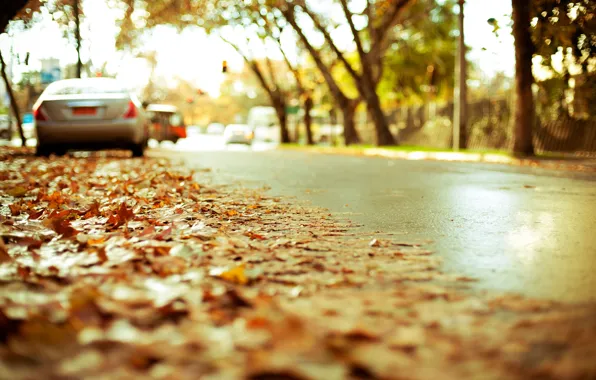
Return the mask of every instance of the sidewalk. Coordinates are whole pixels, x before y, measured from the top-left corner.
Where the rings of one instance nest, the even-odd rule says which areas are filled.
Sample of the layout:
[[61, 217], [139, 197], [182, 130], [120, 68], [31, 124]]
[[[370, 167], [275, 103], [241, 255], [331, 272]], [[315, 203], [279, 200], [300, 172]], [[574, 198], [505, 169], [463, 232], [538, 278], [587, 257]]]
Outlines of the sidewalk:
[[363, 379], [525, 379], [530, 378], [575, 379], [596, 377], [596, 305], [560, 303], [511, 295], [474, 292], [469, 286], [475, 279], [441, 271], [440, 261], [422, 245], [357, 233], [349, 222], [337, 220], [323, 210], [296, 205], [257, 191], [231, 186], [210, 186], [213, 174], [207, 169], [193, 173], [178, 163], [156, 158], [132, 159], [120, 154], [34, 158], [25, 150], [0, 149], [0, 379], [86, 378], [91, 379]]
[[537, 167], [548, 169], [588, 172], [596, 172], [596, 159], [592, 158], [564, 157], [554, 157], [544, 156], [529, 158], [517, 158], [504, 153], [455, 152], [447, 151], [435, 151], [413, 150], [405, 149], [401, 151], [399, 147], [393, 148], [365, 147], [344, 147], [310, 146], [284, 145], [281, 149], [305, 151], [316, 153], [333, 154], [358, 155], [410, 160], [427, 160], [461, 162], [475, 162]]

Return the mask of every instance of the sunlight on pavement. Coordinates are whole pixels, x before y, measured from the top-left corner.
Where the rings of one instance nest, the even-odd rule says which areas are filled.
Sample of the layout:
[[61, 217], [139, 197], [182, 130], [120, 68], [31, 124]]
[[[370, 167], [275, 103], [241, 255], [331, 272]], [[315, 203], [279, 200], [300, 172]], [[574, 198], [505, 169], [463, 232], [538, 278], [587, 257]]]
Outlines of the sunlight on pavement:
[[508, 244], [521, 261], [527, 264], [534, 264], [537, 259], [537, 251], [553, 244], [553, 240], [548, 238], [551, 237], [555, 227], [554, 219], [552, 213], [545, 212], [537, 214], [529, 212], [522, 212], [517, 215], [516, 222], [521, 224], [520, 227], [509, 232], [506, 239]]
[[149, 140], [149, 147], [180, 151], [260, 151], [264, 151], [276, 149], [278, 145], [277, 143], [273, 143], [261, 141], [255, 141], [251, 146], [239, 144], [225, 144], [223, 137], [219, 136], [206, 135], [194, 135], [187, 138], [179, 140], [177, 143], [167, 142], [162, 142], [161, 144], [154, 140]]

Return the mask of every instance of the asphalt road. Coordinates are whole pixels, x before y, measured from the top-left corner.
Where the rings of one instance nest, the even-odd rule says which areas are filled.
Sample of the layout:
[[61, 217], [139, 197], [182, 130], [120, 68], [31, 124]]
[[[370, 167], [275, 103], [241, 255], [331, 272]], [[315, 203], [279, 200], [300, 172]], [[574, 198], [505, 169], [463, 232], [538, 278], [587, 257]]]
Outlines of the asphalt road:
[[434, 241], [428, 246], [444, 259], [444, 270], [478, 278], [477, 288], [510, 291], [535, 297], [566, 301], [596, 301], [596, 175], [513, 167], [505, 165], [393, 160], [367, 157], [340, 156], [277, 150], [267, 145], [256, 145], [254, 149], [242, 147], [226, 148], [200, 139], [188, 141], [152, 153], [183, 159], [191, 167], [212, 168], [220, 182], [240, 181], [245, 186], [254, 187], [271, 186], [270, 194], [292, 196], [322, 207], [362, 225], [361, 231], [372, 235], [374, 231], [396, 234], [395, 239], [411, 242]]

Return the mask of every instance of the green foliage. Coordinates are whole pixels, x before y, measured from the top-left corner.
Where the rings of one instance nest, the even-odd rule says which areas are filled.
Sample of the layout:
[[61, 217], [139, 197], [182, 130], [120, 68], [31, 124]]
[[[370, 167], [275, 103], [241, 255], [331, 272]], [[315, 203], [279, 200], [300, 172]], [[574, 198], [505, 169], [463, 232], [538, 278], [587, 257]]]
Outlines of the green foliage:
[[11, 0], [9, 1], [2, 1], [0, 4], [0, 33], [3, 33], [11, 20], [16, 19], [25, 21], [31, 20], [34, 14], [38, 11], [42, 4], [42, 0]]
[[379, 86], [379, 93], [386, 105], [394, 105], [420, 103], [430, 99], [445, 100], [451, 98], [453, 90], [454, 54], [456, 50], [457, 42], [454, 32], [457, 28], [457, 19], [453, 11], [455, 1], [445, 1], [427, 0], [417, 2], [409, 11], [406, 22], [394, 31], [397, 35], [396, 41], [389, 48], [384, 59], [385, 68], [383, 78]]
[[533, 4], [535, 17], [534, 21], [533, 38], [536, 49], [536, 54], [541, 56], [545, 65], [552, 67], [552, 56], [561, 51], [571, 59], [564, 64], [575, 64], [580, 66], [584, 72], [588, 72], [590, 63], [595, 64], [596, 54], [596, 2], [592, 0], [535, 0]]
[[596, 91], [594, 86], [596, 79], [596, 2], [592, 0], [535, 0], [533, 4], [534, 19], [533, 24], [533, 40], [535, 47], [535, 55], [540, 56], [543, 66], [552, 73], [552, 78], [539, 82], [540, 92], [538, 99], [542, 114], [551, 119], [556, 119], [563, 115], [576, 118], [596, 118]]

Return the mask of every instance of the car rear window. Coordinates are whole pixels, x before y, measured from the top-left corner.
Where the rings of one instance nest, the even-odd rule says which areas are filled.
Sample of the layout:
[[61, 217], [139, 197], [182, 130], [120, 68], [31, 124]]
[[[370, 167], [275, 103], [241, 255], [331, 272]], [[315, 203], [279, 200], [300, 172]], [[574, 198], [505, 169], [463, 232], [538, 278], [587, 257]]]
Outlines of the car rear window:
[[46, 88], [46, 95], [67, 95], [90, 94], [112, 94], [127, 93], [126, 89], [119, 84], [118, 82], [110, 80], [85, 80], [79, 81], [75, 80], [72, 81], [56, 82]]

